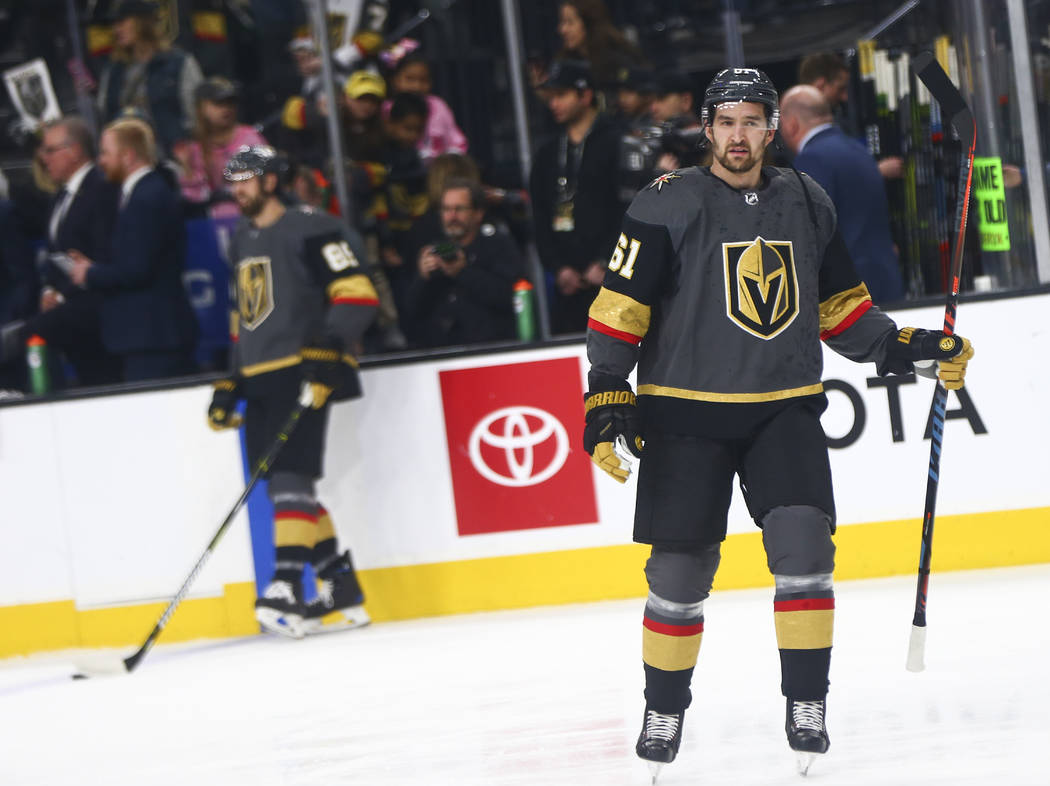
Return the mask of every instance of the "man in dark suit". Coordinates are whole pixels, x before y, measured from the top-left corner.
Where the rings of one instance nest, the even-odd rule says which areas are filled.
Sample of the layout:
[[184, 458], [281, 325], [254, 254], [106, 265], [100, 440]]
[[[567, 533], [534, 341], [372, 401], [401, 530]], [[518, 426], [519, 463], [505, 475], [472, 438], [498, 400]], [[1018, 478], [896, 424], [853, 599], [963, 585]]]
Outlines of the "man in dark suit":
[[109, 181], [120, 184], [120, 201], [107, 262], [95, 261], [76, 251], [69, 252], [73, 261], [71, 278], [76, 285], [102, 294], [101, 318], [102, 338], [107, 349], [121, 357], [125, 382], [181, 375], [193, 372], [192, 351], [198, 329], [181, 278], [185, 248], [185, 234], [176, 195], [162, 175], [155, 171], [156, 145], [152, 130], [143, 121], [127, 118], [110, 123], [102, 132], [98, 164]]
[[797, 169], [808, 174], [822, 186], [834, 204], [838, 219], [838, 227], [861, 278], [867, 285], [873, 301], [879, 305], [904, 298], [904, 287], [897, 254], [891, 237], [888, 201], [878, 165], [864, 146], [848, 136], [834, 124], [830, 106], [819, 90], [809, 85], [799, 85], [788, 90], [781, 98], [779, 131], [784, 141], [795, 154], [794, 164]]
[[94, 141], [87, 125], [79, 117], [71, 116], [50, 122], [44, 127], [39, 154], [47, 173], [60, 187], [52, 203], [47, 220], [47, 245], [43, 253], [41, 271], [45, 283], [39, 294], [39, 312], [5, 336], [7, 354], [23, 352], [26, 339], [34, 334], [42, 337], [52, 349], [61, 351], [73, 366], [79, 383], [85, 385], [111, 384], [121, 379], [118, 360], [104, 349], [100, 333], [100, 294], [77, 288], [69, 278], [70, 260], [68, 254], [72, 249], [101, 262], [108, 261], [118, 190], [93, 163]]

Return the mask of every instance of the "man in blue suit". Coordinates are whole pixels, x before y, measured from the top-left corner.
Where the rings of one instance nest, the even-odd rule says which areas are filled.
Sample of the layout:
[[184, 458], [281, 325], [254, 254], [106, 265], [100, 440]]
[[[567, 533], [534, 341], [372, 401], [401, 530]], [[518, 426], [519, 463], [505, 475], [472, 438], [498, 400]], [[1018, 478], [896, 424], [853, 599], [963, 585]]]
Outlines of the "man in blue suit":
[[185, 234], [176, 194], [155, 168], [156, 146], [152, 130], [141, 120], [128, 118], [110, 123], [102, 132], [98, 163], [109, 181], [120, 184], [120, 200], [108, 262], [98, 263], [79, 253], [69, 253], [73, 260], [72, 279], [76, 285], [102, 293], [101, 322], [103, 342], [109, 351], [121, 357], [125, 382], [174, 376], [193, 372], [192, 351], [198, 329], [181, 278], [185, 248]]
[[897, 255], [890, 232], [889, 208], [882, 177], [875, 161], [863, 145], [848, 136], [834, 124], [831, 108], [819, 90], [809, 85], [799, 85], [788, 90], [782, 97], [780, 107], [780, 134], [795, 155], [794, 164], [797, 169], [810, 175], [826, 190], [836, 209], [839, 230], [849, 250], [860, 278], [865, 282], [875, 303], [882, 304], [903, 299], [905, 291]]

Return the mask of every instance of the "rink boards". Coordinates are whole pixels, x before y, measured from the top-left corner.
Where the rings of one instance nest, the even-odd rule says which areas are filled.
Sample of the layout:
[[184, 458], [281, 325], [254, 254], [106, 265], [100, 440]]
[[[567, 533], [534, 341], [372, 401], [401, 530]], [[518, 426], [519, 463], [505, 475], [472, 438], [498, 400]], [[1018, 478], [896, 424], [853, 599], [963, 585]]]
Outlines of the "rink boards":
[[[621, 487], [594, 469], [579, 445], [586, 360], [582, 343], [364, 368], [365, 399], [333, 407], [320, 497], [330, 510], [342, 541], [352, 549], [375, 621], [421, 616], [644, 595], [645, 548], [630, 543], [634, 480]], [[0, 531], [0, 656], [79, 646], [117, 646], [141, 642], [189, 571], [244, 485], [239, 436], [212, 433], [203, 421], [211, 388], [200, 387], [0, 409]], [[1048, 294], [965, 304], [960, 309], [960, 330], [977, 348], [963, 396], [949, 395], [933, 556], [933, 572], [1050, 561], [1050, 422], [1044, 408], [1050, 375], [1046, 362]], [[859, 366], [826, 351], [825, 377], [830, 405], [823, 422], [830, 439], [838, 517], [837, 579], [913, 573], [917, 566], [930, 443], [924, 436], [933, 387], [928, 379], [879, 380], [870, 365]], [[256, 631], [251, 611], [256, 579], [269, 579], [269, 519], [264, 497], [257, 496], [230, 529], [161, 640], [240, 635]], [[770, 585], [760, 537], [736, 492], [717, 588]], [[923, 307], [894, 313], [899, 324], [939, 326], [943, 310]]]

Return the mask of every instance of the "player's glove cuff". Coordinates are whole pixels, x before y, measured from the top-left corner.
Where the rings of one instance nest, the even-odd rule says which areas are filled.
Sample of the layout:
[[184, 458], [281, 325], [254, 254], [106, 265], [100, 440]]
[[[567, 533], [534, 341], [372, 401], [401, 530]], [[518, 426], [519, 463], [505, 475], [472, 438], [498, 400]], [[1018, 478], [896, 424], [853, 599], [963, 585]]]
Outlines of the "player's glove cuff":
[[620, 483], [625, 482], [632, 470], [634, 461], [641, 457], [644, 443], [640, 433], [635, 394], [628, 388], [613, 390], [590, 392], [585, 395], [585, 426], [583, 438], [584, 448], [597, 466]]
[[906, 374], [915, 371], [925, 375], [923, 361], [936, 361], [942, 363], [962, 355], [970, 344], [966, 339], [940, 331], [934, 331], [905, 327], [886, 340], [884, 357], [877, 369], [880, 374]]
[[354, 360], [344, 352], [343, 343], [337, 336], [325, 336], [312, 341], [303, 347], [300, 352], [302, 376], [310, 384], [313, 395], [313, 409], [321, 409], [331, 396], [336, 399], [352, 398], [360, 395], [360, 387]]
[[213, 397], [207, 413], [208, 426], [216, 431], [241, 427], [242, 417], [235, 411], [240, 397], [240, 382], [237, 378], [221, 379], [213, 383]]

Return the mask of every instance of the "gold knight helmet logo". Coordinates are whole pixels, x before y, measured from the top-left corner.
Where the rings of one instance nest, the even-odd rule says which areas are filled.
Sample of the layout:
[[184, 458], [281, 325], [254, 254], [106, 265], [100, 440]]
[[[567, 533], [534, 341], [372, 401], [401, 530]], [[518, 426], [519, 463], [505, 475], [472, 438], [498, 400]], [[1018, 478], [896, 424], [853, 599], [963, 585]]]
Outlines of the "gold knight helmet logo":
[[250, 257], [242, 260], [238, 265], [236, 270], [238, 311], [240, 320], [240, 326], [248, 330], [253, 330], [265, 320], [273, 310], [274, 304], [271, 262], [269, 257]]
[[798, 314], [798, 288], [791, 241], [769, 241], [757, 236], [754, 241], [723, 244], [726, 292], [727, 316], [742, 329], [762, 339], [771, 339], [787, 328]]

